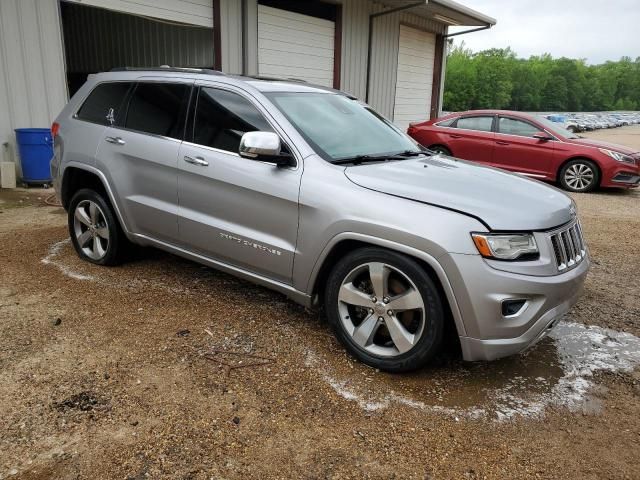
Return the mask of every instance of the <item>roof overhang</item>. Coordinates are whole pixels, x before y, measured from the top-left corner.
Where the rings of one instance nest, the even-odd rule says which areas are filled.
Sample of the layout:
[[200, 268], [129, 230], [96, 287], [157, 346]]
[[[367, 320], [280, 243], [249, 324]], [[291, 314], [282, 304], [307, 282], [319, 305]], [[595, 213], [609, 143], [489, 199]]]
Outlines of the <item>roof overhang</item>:
[[374, 15], [383, 14], [387, 10], [393, 10], [397, 11], [401, 10], [435, 21], [443, 23], [449, 26], [467, 26], [490, 27], [496, 24], [496, 19], [469, 8], [453, 0], [425, 0], [421, 1], [411, 0], [384, 0], [377, 2], [384, 5], [386, 9], [378, 12]]

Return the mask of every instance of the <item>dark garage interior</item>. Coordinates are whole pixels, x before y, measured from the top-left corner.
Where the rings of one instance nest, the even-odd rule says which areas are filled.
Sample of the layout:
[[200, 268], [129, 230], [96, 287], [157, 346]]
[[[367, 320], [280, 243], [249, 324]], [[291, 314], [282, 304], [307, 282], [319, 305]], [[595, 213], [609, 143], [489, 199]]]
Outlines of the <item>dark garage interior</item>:
[[162, 65], [209, 68], [214, 65], [214, 38], [213, 29], [200, 26], [180, 23], [122, 13], [104, 9], [65, 2], [61, 2], [61, 9], [66, 65], [67, 83], [70, 97], [81, 87], [89, 74], [109, 70], [115, 67], [156, 67]]

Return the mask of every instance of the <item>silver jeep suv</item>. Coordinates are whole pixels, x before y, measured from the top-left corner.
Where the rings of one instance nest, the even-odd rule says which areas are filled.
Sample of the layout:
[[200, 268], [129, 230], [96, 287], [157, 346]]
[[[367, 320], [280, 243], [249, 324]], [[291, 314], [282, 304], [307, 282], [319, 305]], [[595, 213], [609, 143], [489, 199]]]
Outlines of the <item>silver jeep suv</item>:
[[456, 332], [465, 360], [489, 360], [519, 352], [539, 340], [577, 300], [590, 265], [573, 201], [558, 189], [513, 174], [435, 154], [423, 148], [368, 106], [344, 93], [299, 82], [231, 76], [210, 70], [161, 69], [123, 69], [91, 76], [54, 122], [55, 154], [51, 164], [56, 190], [68, 214], [70, 235], [80, 258], [101, 265], [114, 265], [121, 259], [128, 242], [156, 247], [280, 291], [305, 306], [322, 304], [338, 338], [355, 357], [376, 368], [394, 372], [416, 369], [429, 361], [442, 345], [445, 329]]

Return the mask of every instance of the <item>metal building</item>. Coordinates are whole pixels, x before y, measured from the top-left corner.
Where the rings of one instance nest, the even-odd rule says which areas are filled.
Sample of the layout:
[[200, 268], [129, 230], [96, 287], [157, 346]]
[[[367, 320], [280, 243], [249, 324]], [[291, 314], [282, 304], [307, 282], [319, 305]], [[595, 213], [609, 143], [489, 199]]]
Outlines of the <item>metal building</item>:
[[51, 0], [1, 0], [0, 8], [0, 160], [16, 161], [14, 128], [47, 127], [89, 74], [119, 66], [154, 66], [163, 65], [215, 68], [230, 73], [298, 78], [344, 90], [371, 104], [377, 110], [404, 128], [409, 122], [437, 116], [441, 102], [445, 41], [449, 26], [459, 25], [488, 29], [496, 20], [449, 0]]

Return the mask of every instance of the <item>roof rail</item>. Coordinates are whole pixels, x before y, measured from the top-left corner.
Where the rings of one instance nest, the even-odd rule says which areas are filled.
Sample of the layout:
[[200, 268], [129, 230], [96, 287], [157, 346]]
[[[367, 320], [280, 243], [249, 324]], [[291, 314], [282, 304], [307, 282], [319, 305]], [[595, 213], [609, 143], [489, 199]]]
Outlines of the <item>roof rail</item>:
[[109, 70], [111, 72], [123, 72], [127, 71], [138, 72], [143, 72], [147, 71], [154, 72], [167, 72], [190, 73], [195, 73], [213, 75], [225, 75], [224, 73], [217, 70], [202, 68], [176, 67], [163, 66], [158, 67], [116, 67]]
[[249, 75], [245, 76], [237, 76], [240, 78], [247, 78], [255, 80], [263, 81], [284, 82], [301, 83], [306, 85], [317, 89], [340, 94], [345, 96], [353, 100], [357, 100], [357, 97], [347, 92], [317, 84], [309, 82], [303, 79], [290, 77], [264, 76], [258, 75]]
[[263, 75], [246, 75], [245, 77], [257, 80], [268, 81], [294, 82], [303, 83], [310, 83], [303, 79], [292, 77], [265, 76]]

